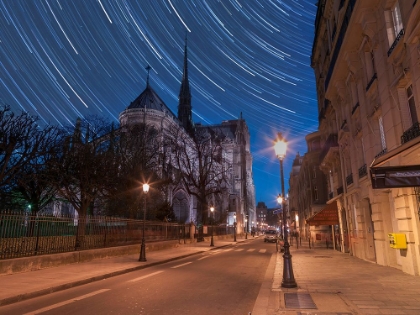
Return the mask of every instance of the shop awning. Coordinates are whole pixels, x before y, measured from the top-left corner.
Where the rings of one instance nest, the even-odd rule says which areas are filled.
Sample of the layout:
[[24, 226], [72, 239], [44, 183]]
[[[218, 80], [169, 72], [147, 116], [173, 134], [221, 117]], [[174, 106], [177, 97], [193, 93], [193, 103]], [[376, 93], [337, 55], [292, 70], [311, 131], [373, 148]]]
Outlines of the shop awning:
[[403, 187], [411, 187], [420, 186], [420, 165], [412, 165], [408, 166], [400, 166], [378, 167], [370, 167], [372, 187], [374, 189], [392, 188]]
[[305, 221], [311, 226], [326, 225], [334, 225], [339, 224], [338, 210], [336, 201], [335, 201], [330, 204], [328, 204], [320, 211]]

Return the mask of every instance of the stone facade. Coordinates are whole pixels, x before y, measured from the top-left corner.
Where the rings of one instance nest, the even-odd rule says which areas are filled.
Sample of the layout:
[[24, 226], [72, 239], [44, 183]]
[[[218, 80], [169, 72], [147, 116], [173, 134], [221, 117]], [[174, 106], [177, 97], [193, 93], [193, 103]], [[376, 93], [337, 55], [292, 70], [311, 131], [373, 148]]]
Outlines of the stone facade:
[[[329, 200], [337, 200], [341, 231], [349, 231], [349, 249], [351, 254], [362, 259], [397, 268], [414, 275], [420, 275], [420, 249], [419, 190], [414, 187], [399, 187], [383, 189], [373, 189], [370, 173], [370, 167], [420, 165], [419, 117], [420, 106], [420, 2], [412, 0], [347, 0], [323, 0], [318, 2], [318, 10], [315, 23], [315, 37], [312, 54], [312, 65], [317, 83], [319, 131], [322, 135], [322, 150], [320, 156], [320, 168], [327, 177]], [[388, 233], [403, 233], [407, 241], [407, 249], [395, 249], [390, 247]], [[345, 235], [341, 235], [343, 251]]]

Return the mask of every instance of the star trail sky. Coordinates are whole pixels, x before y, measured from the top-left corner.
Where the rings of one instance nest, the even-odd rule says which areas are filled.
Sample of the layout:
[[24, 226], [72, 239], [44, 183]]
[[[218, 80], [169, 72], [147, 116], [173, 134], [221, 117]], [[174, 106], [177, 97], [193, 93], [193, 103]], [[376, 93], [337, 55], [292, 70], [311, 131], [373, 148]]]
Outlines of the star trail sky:
[[188, 39], [189, 76], [191, 89], [194, 121], [204, 124], [218, 124], [224, 120], [237, 119], [241, 112], [250, 129], [254, 179], [256, 190], [256, 201], [264, 201], [269, 206], [275, 206], [275, 197], [280, 191], [279, 166], [272, 145], [277, 132], [282, 132], [289, 141], [289, 150], [285, 159], [286, 192], [292, 163], [297, 152], [306, 153], [305, 135], [316, 130], [318, 125], [314, 75], [310, 63], [316, 9], [315, 0], [71, 0], [0, 0], [0, 103], [10, 105], [15, 112], [23, 110], [39, 117], [41, 123], [65, 125], [73, 124], [76, 118], [94, 114], [105, 116], [117, 122], [118, 116], [145, 88], [147, 75], [146, 66], [151, 65], [150, 84], [173, 112], [177, 114], [178, 96], [182, 74], [184, 42], [186, 34]]

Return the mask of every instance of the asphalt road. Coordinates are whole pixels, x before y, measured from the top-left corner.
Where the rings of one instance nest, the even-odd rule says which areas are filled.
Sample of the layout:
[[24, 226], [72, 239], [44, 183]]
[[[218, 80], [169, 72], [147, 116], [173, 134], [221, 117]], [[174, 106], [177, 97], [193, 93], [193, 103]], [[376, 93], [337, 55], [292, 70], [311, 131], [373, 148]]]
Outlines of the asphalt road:
[[[57, 314], [61, 315], [72, 314], [122, 314], [161, 315], [191, 314], [248, 315], [252, 310], [272, 254], [275, 254], [275, 244], [269, 243], [264, 243], [262, 237], [254, 240], [227, 247], [222, 248], [157, 266], [152, 267], [96, 282], [14, 304], [0, 308], [0, 314], [12, 315], [17, 314]], [[30, 272], [27, 279], [30, 281]]]

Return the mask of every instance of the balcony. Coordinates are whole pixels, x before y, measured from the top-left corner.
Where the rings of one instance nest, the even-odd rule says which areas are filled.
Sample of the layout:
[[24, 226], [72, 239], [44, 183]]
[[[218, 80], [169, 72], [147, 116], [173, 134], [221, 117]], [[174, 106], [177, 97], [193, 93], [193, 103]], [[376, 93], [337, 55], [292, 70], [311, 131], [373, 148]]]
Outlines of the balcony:
[[359, 168], [358, 172], [359, 176], [359, 178], [361, 178], [367, 175], [367, 166], [365, 163], [363, 166]]
[[350, 0], [348, 3], [344, 16], [344, 17], [338, 36], [334, 49], [330, 63], [325, 82], [325, 91], [327, 91], [328, 87], [338, 56], [339, 53], [345, 37], [348, 26], [350, 22], [351, 16], [353, 12], [356, 1], [357, 0]]
[[326, 156], [332, 147], [333, 148], [338, 148], [338, 138], [337, 134], [330, 134], [327, 139], [322, 150], [320, 154], [320, 161], [324, 161], [323, 160]]
[[373, 83], [377, 78], [377, 73], [374, 73], [374, 74], [371, 79], [368, 83], [366, 89], [366, 91], [368, 91], [372, 85]]
[[395, 48], [404, 34], [404, 29], [401, 29], [401, 30], [397, 36], [393, 43], [389, 49], [387, 54], [388, 58], [392, 53]]
[[328, 196], [328, 200], [332, 199], [334, 197], [334, 193], [332, 192], [330, 192]]
[[386, 152], [387, 154], [387, 148], [386, 148], [381, 151], [376, 155], [375, 154], [375, 159], [385, 154]]
[[403, 144], [411, 140], [420, 136], [420, 126], [418, 122], [415, 122], [412, 127], [406, 131], [405, 131], [401, 137], [401, 144]]
[[339, 187], [337, 189], [337, 195], [343, 194], [343, 186]]
[[353, 184], [353, 175], [352, 173], [350, 174], [346, 177], [346, 183], [348, 187], [350, 185]]
[[353, 116], [356, 111], [358, 107], [359, 109], [360, 104], [359, 106], [359, 102], [357, 102], [354, 106], [351, 113]]

